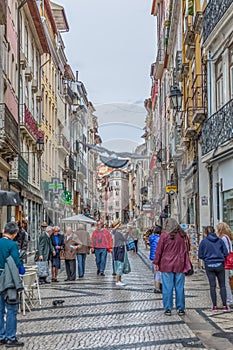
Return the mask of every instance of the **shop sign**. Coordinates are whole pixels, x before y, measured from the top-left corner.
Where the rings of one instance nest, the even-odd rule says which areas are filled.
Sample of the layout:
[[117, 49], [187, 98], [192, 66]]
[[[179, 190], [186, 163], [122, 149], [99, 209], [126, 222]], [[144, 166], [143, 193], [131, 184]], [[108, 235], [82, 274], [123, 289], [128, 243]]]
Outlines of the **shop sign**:
[[175, 194], [173, 193], [177, 193], [177, 186], [166, 186], [166, 193], [170, 195]]

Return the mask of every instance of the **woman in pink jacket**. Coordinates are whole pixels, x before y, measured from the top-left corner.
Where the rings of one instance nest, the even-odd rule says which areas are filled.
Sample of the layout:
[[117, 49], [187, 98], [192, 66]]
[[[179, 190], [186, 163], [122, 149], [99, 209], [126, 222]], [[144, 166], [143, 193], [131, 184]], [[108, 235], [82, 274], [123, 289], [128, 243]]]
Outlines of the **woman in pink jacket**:
[[176, 303], [176, 309], [179, 315], [181, 316], [185, 314], [185, 298], [184, 294], [185, 272], [187, 272], [187, 268], [185, 258], [190, 248], [189, 239], [184, 231], [177, 222], [176, 220], [171, 218], [166, 220], [164, 224], [164, 229], [158, 243], [154, 260], [153, 262], [157, 271], [161, 271], [162, 275], [162, 287], [163, 303], [165, 315], [170, 316], [173, 306], [173, 289], [175, 289]]

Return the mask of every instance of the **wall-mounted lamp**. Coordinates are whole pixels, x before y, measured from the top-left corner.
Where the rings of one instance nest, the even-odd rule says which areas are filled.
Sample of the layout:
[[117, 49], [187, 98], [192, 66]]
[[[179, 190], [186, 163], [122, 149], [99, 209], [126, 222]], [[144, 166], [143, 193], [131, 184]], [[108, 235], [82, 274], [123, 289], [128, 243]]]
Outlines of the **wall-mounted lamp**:
[[182, 106], [182, 95], [181, 91], [177, 85], [175, 85], [171, 87], [170, 92], [170, 96], [169, 94], [171, 108], [177, 111], [181, 111], [180, 110]]
[[79, 100], [77, 95], [75, 94], [74, 93], [72, 104], [74, 106], [79, 106]]
[[44, 150], [44, 138], [40, 136], [41, 137], [38, 137], [36, 144], [37, 153], [40, 155], [42, 155], [42, 154]]
[[19, 152], [22, 154], [39, 154], [37, 155], [42, 156], [42, 154], [44, 150], [44, 138], [41, 136], [39, 136], [36, 142], [36, 149], [35, 151], [31, 151]]

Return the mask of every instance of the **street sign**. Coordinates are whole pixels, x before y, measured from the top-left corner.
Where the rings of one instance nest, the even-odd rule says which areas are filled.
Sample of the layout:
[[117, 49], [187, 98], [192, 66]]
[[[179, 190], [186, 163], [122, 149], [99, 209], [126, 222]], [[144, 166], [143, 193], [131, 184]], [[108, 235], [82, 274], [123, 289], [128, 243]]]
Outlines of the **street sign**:
[[170, 195], [175, 194], [173, 193], [177, 193], [177, 186], [166, 186], [166, 193]]

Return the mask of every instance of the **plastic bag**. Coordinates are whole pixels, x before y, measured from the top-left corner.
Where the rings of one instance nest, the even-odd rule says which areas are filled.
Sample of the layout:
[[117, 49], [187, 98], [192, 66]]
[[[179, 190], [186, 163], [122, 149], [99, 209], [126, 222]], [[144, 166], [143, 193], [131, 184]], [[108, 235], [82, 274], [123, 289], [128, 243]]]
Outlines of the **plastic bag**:
[[49, 271], [48, 262], [46, 261], [37, 261], [36, 264], [38, 268], [38, 276], [41, 277], [48, 277], [49, 275]]

